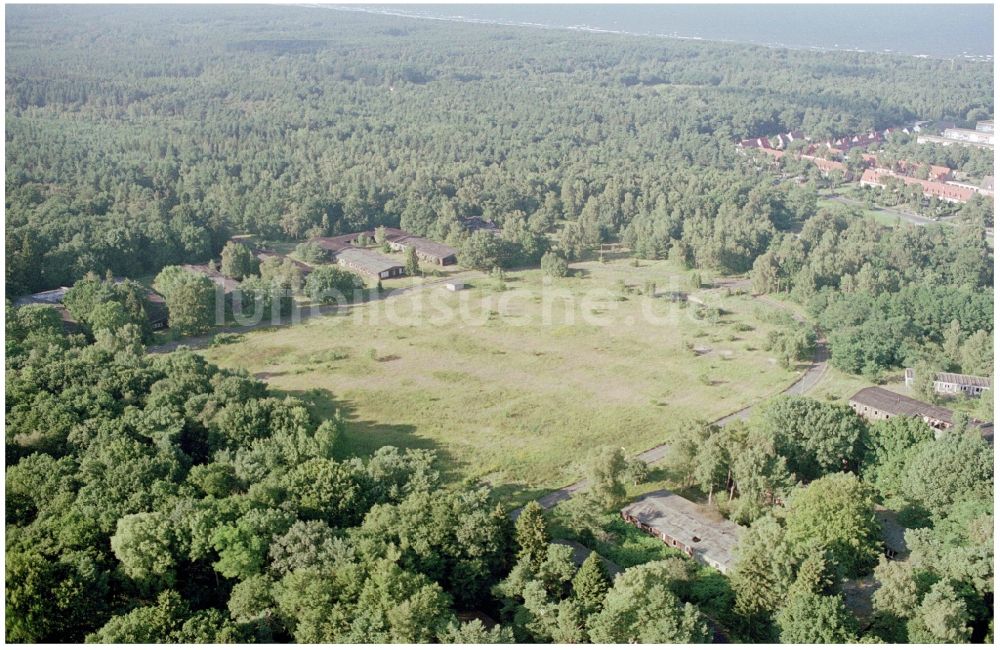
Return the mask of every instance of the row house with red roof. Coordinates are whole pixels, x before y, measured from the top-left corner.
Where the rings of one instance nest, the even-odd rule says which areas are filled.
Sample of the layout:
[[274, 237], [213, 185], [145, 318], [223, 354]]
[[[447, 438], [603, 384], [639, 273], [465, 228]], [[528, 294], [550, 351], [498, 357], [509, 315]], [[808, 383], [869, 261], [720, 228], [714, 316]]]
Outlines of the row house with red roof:
[[867, 186], [885, 187], [893, 178], [907, 185], [919, 184], [925, 197], [936, 197], [940, 200], [958, 203], [968, 202], [976, 193], [975, 189], [954, 184], [931, 181], [899, 175], [887, 170], [866, 169], [861, 176], [860, 183]]

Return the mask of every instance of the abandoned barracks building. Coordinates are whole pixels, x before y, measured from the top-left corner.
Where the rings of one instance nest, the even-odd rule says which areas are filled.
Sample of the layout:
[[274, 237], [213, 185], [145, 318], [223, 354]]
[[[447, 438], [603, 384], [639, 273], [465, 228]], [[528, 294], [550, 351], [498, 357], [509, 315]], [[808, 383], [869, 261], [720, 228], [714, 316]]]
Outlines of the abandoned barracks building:
[[[897, 416], [916, 417], [920, 418], [931, 427], [939, 431], [946, 431], [954, 426], [953, 412], [949, 409], [925, 403], [879, 387], [868, 387], [859, 391], [849, 399], [849, 404], [853, 410], [861, 416], [871, 421], [884, 420]], [[970, 418], [969, 426], [978, 428], [984, 439], [993, 444], [993, 424]]]
[[405, 275], [405, 268], [393, 259], [371, 250], [351, 247], [345, 248], [334, 254], [334, 258], [338, 265], [368, 276], [380, 279], [386, 279]]
[[239, 288], [239, 281], [224, 275], [211, 264], [196, 265], [186, 264], [180, 267], [191, 273], [205, 276], [215, 284], [222, 291], [225, 296], [229, 296]]
[[[934, 375], [933, 388], [935, 393], [945, 395], [956, 395], [961, 393], [971, 397], [978, 397], [991, 388], [991, 378], [954, 373], [939, 372]], [[915, 368], [905, 368], [905, 383], [906, 387], [912, 387], [916, 380]]]
[[[329, 252], [338, 264], [372, 277], [383, 279], [401, 276], [405, 273], [404, 268], [394, 260], [374, 250], [358, 246], [359, 241], [363, 236], [370, 241], [375, 240], [375, 230], [359, 232], [329, 237], [318, 237], [310, 240]], [[442, 266], [451, 265], [457, 263], [457, 251], [453, 248], [396, 228], [387, 228], [385, 230], [386, 242], [390, 249], [399, 252], [409, 247], [413, 247], [419, 259]]]
[[[81, 326], [70, 313], [63, 303], [65, 295], [70, 288], [65, 286], [21, 297], [14, 302], [15, 306], [38, 305], [52, 306], [58, 313], [65, 332], [70, 334], [81, 332]], [[168, 320], [167, 307], [164, 297], [151, 290], [145, 294], [146, 302], [145, 308], [147, 320], [152, 330], [157, 330], [165, 328]], [[125, 278], [114, 278], [115, 283], [121, 283]]]
[[40, 305], [52, 307], [58, 313], [65, 333], [70, 334], [81, 332], [80, 325], [63, 304], [64, 297], [69, 287], [62, 286], [55, 289], [40, 292], [18, 298], [14, 301], [14, 305], [20, 307], [31, 305]]
[[737, 524], [705, 510], [698, 505], [666, 489], [650, 493], [621, 510], [622, 518], [647, 533], [657, 537], [667, 545], [678, 549], [699, 562], [725, 573], [731, 570], [735, 562], [734, 552], [745, 529]]
[[398, 235], [389, 233], [387, 228], [387, 234], [386, 239], [391, 249], [398, 252], [404, 251], [408, 247], [413, 247], [419, 259], [442, 266], [457, 264], [457, 252], [454, 248], [420, 237], [407, 234], [401, 230]]

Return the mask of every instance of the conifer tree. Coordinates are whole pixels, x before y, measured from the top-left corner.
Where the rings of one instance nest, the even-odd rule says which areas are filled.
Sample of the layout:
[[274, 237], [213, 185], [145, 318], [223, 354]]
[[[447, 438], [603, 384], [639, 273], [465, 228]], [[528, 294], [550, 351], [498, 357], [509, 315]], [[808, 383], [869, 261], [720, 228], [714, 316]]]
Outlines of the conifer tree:
[[537, 502], [532, 501], [523, 508], [515, 524], [515, 539], [519, 548], [517, 557], [518, 561], [527, 560], [533, 572], [537, 572], [545, 559], [550, 538], [543, 515], [543, 510]]
[[415, 276], [420, 273], [419, 263], [415, 248], [411, 246], [406, 248], [405, 255], [406, 255], [405, 264], [405, 270], [408, 275]]
[[611, 587], [611, 580], [600, 558], [596, 552], [592, 552], [583, 564], [572, 581], [573, 595], [576, 601], [585, 614], [589, 615], [600, 611], [605, 595]]

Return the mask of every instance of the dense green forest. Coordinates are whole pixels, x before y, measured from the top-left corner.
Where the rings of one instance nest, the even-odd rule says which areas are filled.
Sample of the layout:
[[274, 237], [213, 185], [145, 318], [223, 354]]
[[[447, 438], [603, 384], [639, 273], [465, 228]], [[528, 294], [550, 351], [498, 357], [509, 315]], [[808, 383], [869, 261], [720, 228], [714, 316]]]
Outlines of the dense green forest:
[[[802, 397], [774, 399], [746, 422], [720, 428], [696, 421], [681, 427], [671, 451], [691, 490], [726, 502], [726, 515], [749, 528], [728, 577], [677, 554], [628, 567], [614, 582], [595, 554], [578, 567], [568, 546], [552, 543], [554, 528], [582, 541], [601, 541], [600, 518], [612, 516], [646, 470], [615, 448], [597, 450], [587, 462], [592, 488], [557, 515], [529, 503], [515, 523], [484, 486], [443, 480], [432, 451], [386, 447], [363, 459], [343, 453], [345, 418], [315, 419], [311, 391], [282, 395], [245, 373], [218, 369], [190, 350], [150, 356], [143, 286], [109, 277], [155, 278], [176, 320], [178, 304], [190, 307], [179, 332], [202, 332], [211, 285], [175, 267], [219, 258], [267, 299], [265, 276], [291, 287], [302, 282], [225, 242], [239, 232], [290, 242], [381, 225], [397, 226], [457, 245], [474, 268], [539, 263], [555, 277], [602, 242], [623, 242], [640, 259], [672, 258], [705, 272], [750, 275], [756, 292], [786, 294], [827, 334], [833, 366], [875, 380], [902, 366], [993, 374], [992, 207], [981, 200], [964, 205], [950, 225], [884, 227], [850, 209], [818, 207], [815, 177], [796, 184], [736, 150], [735, 139], [796, 129], [817, 137], [846, 135], [929, 118], [964, 123], [993, 116], [993, 71], [990, 64], [458, 24], [294, 7], [20, 7], [6, 10], [6, 295], [73, 285], [64, 302], [83, 330], [67, 336], [54, 309], [6, 306], [6, 640], [12, 642], [706, 642], [715, 637], [757, 642], [955, 642], [993, 639], [993, 448], [961, 424], [941, 437], [917, 418], [867, 424], [845, 406]], [[886, 562], [873, 510], [878, 503], [901, 513], [911, 560]], [[928, 156], [982, 176], [990, 163], [976, 152], [917, 147], [903, 140], [890, 144], [892, 156]], [[862, 626], [846, 605], [842, 585], [875, 572], [872, 618]], [[458, 219], [479, 214], [501, 225], [501, 240], [464, 233]], [[357, 279], [332, 268], [309, 276], [306, 294]]]
[[[221, 371], [190, 350], [148, 356], [137, 337], [100, 328], [92, 345], [82, 335], [64, 336], [56, 312], [45, 306], [10, 309], [6, 335], [6, 639], [15, 642], [267, 642], [512, 642], [705, 642], [720, 632], [735, 640], [801, 642], [984, 640], [992, 635], [992, 449], [975, 430], [956, 429], [939, 438], [920, 419], [900, 418], [868, 425], [848, 407], [800, 397], [773, 400], [748, 423], [719, 427], [689, 422], [671, 442], [676, 462], [705, 495], [724, 494], [732, 477], [727, 508], [732, 518], [750, 527], [739, 547], [739, 560], [729, 578], [673, 550], [665, 558], [628, 567], [613, 583], [596, 554], [577, 568], [570, 547], [551, 543], [550, 526], [538, 505], [530, 502], [515, 523], [491, 499], [487, 488], [475, 485], [443, 486], [430, 451], [383, 447], [367, 458], [345, 457], [338, 444], [348, 425], [339, 417], [317, 423], [310, 415], [311, 394], [277, 395], [243, 372]], [[647, 471], [610, 446], [589, 460], [590, 491], [573, 499], [568, 534], [591, 542], [603, 533], [593, 523], [623, 504], [626, 484]], [[896, 508], [907, 521], [911, 557], [905, 564], [880, 561], [882, 533], [872, 514], [876, 501]], [[879, 582], [872, 621], [863, 629], [845, 604], [842, 583], [874, 571]], [[500, 625], [483, 626], [484, 615]]]
[[13, 294], [71, 283], [89, 271], [135, 277], [154, 273], [170, 263], [202, 262], [216, 254], [233, 231], [294, 240], [310, 234], [348, 232], [383, 222], [445, 239], [459, 237], [455, 217], [483, 214], [502, 223], [507, 241], [529, 244], [559, 223], [566, 251], [579, 254], [591, 243], [625, 237], [648, 256], [666, 255], [675, 243], [694, 262], [745, 271], [778, 230], [807, 216], [808, 202], [771, 185], [771, 180], [736, 154], [733, 139], [799, 128], [818, 137], [897, 125], [918, 118], [974, 119], [992, 114], [992, 71], [988, 65], [857, 54], [798, 52], [767, 48], [451, 24], [300, 8], [20, 7], [7, 12], [7, 291]]

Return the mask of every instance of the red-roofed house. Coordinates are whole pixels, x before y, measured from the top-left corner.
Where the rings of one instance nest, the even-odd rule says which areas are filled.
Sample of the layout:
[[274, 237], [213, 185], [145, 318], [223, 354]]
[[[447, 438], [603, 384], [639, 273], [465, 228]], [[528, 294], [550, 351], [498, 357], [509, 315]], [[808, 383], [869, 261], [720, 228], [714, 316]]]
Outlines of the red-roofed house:
[[[926, 180], [938, 181], [942, 182], [951, 180], [953, 172], [949, 167], [937, 165], [927, 165], [928, 169], [928, 175]], [[912, 176], [918, 178], [917, 173], [923, 163], [914, 163], [904, 160], [900, 160], [897, 165], [897, 170], [900, 175], [907, 176]]]
[[865, 169], [860, 180], [861, 185], [885, 187], [887, 179], [895, 178], [907, 185], [917, 184], [921, 186], [925, 197], [936, 197], [940, 200], [951, 202], [964, 203], [971, 199], [975, 191], [966, 187], [934, 181], [930, 181], [894, 174], [890, 172], [870, 169]]

